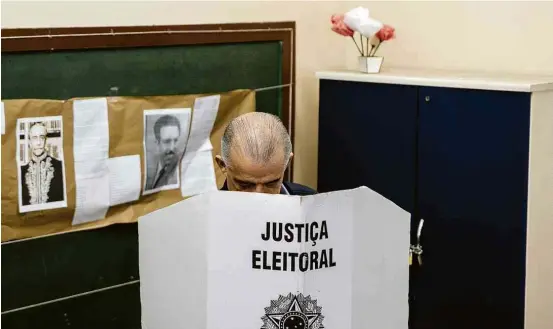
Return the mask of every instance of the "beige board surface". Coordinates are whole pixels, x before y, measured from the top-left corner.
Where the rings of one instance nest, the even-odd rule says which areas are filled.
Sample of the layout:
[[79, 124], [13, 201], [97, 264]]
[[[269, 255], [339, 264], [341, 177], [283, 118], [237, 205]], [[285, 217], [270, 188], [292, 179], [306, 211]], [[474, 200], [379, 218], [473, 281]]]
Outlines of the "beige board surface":
[[[73, 147], [73, 102], [79, 98], [64, 101], [31, 99], [19, 100], [4, 100], [6, 132], [1, 136], [2, 148], [2, 197], [1, 206], [2, 242], [12, 240], [64, 232], [97, 228], [117, 223], [127, 223], [134, 222], [141, 216], [184, 199], [179, 188], [142, 196], [142, 189], [139, 199], [133, 202], [110, 207], [104, 219], [75, 226], [72, 225], [76, 201], [76, 190]], [[65, 188], [67, 207], [33, 211], [23, 213], [19, 212], [19, 198], [18, 167], [16, 146], [19, 138], [17, 133], [17, 119], [61, 116], [63, 125], [63, 160], [65, 172]], [[109, 130], [109, 158], [132, 155], [140, 155], [141, 170], [144, 171], [144, 123], [143, 114], [144, 110], [157, 109], [192, 108], [197, 97], [209, 95], [192, 95], [140, 97], [107, 97]], [[236, 90], [221, 94], [220, 105], [210, 137], [213, 148], [213, 157], [220, 152], [220, 140], [226, 126], [230, 120], [242, 114], [255, 111], [255, 92], [250, 90]], [[225, 178], [215, 164], [217, 184], [220, 188]], [[141, 176], [141, 186], [144, 187], [144, 172]]]

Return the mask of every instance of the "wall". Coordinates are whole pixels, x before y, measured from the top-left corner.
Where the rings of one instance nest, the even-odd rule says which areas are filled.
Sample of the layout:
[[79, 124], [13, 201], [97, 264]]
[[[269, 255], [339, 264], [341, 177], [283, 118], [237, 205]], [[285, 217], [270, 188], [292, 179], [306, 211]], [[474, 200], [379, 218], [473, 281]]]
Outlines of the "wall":
[[[378, 53], [385, 56], [385, 65], [389, 66], [481, 71], [539, 74], [553, 74], [553, 44], [549, 35], [553, 28], [553, 2], [520, 1], [376, 1], [356, 1], [343, 3], [344, 11], [357, 6], [364, 6], [370, 9], [372, 16], [397, 28], [397, 39], [381, 46]], [[353, 44], [347, 46], [346, 65], [350, 68], [355, 69], [357, 52]]]
[[317, 167], [317, 155], [318, 87], [314, 71], [349, 68], [354, 69], [356, 65], [356, 49], [351, 40], [335, 35], [329, 31], [329, 18], [332, 13], [342, 12], [359, 5], [369, 7], [373, 16], [397, 27], [397, 39], [382, 46], [379, 52], [386, 57], [385, 66], [393, 66], [495, 71], [519, 73], [532, 73], [553, 74], [553, 43], [548, 41], [548, 32], [553, 30], [553, 2], [505, 2], [487, 1], [483, 2], [451, 1], [430, 2], [398, 1], [292, 1], [201, 1], [105, 2], [101, 1], [54, 2], [2, 1], [2, 27], [45, 27], [68, 26], [135, 25], [185, 24], [296, 20], [297, 24], [297, 80], [295, 172], [297, 181], [316, 187]]

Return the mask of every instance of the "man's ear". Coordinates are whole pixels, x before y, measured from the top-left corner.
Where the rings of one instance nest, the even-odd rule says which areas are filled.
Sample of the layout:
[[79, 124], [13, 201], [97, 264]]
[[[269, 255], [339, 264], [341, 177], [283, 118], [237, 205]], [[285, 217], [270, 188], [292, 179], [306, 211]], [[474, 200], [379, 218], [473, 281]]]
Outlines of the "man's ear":
[[287, 167], [288, 168], [290, 166], [292, 159], [294, 155], [294, 154], [295, 153], [291, 152], [288, 160]]
[[227, 170], [227, 167], [223, 159], [220, 155], [216, 155], [215, 159], [217, 164], [223, 173], [226, 174]]

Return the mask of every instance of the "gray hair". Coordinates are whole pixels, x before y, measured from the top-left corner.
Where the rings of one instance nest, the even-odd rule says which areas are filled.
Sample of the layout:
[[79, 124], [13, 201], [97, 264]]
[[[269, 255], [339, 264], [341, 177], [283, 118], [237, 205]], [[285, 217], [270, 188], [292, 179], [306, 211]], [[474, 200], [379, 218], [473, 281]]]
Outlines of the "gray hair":
[[234, 118], [227, 126], [222, 137], [221, 144], [221, 153], [224, 163], [230, 166], [230, 153], [233, 148], [242, 155], [247, 157], [258, 163], [265, 163], [271, 160], [278, 151], [279, 147], [284, 153], [284, 168], [288, 165], [292, 148], [292, 143], [288, 132], [280, 119], [276, 116], [271, 114], [260, 112], [252, 112]]

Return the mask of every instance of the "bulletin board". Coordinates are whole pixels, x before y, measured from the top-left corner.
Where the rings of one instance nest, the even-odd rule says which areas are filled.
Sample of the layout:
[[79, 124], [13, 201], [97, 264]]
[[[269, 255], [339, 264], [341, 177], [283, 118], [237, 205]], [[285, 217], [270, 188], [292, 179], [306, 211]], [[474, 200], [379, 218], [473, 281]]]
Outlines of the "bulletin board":
[[[274, 23], [224, 24], [181, 26], [17, 29], [2, 29], [2, 99], [68, 99], [77, 97], [130, 96], [154, 96], [221, 93], [239, 89], [256, 90], [256, 110], [278, 114], [293, 137], [294, 133], [295, 22]], [[136, 224], [121, 224], [93, 230], [2, 243], [2, 322], [12, 328], [58, 328], [68, 326], [82, 328], [140, 328], [140, 309], [137, 242]]]
[[[183, 95], [144, 97], [112, 97], [59, 100], [28, 99], [3, 101], [6, 130], [2, 137], [2, 242], [66, 232], [93, 229], [119, 223], [133, 223], [141, 216], [173, 204], [198, 193], [216, 188], [224, 183], [225, 177], [214, 163], [214, 154], [220, 154], [220, 141], [228, 122], [242, 114], [255, 111], [255, 92], [248, 90], [236, 90], [214, 95]], [[151, 182], [157, 175], [156, 170], [164, 155], [155, 141], [153, 124], [163, 118], [177, 119], [176, 142], [170, 149], [171, 174], [155, 188]], [[51, 175], [34, 165], [30, 125], [38, 123], [38, 129], [44, 128], [46, 143], [38, 149], [45, 157], [39, 163], [50, 168]], [[204, 149], [198, 145], [198, 138], [210, 144]], [[193, 186], [201, 177], [205, 187]], [[207, 102], [208, 108], [202, 108], [202, 100]], [[193, 172], [199, 165], [206, 169]], [[47, 198], [41, 200], [41, 191]]]

